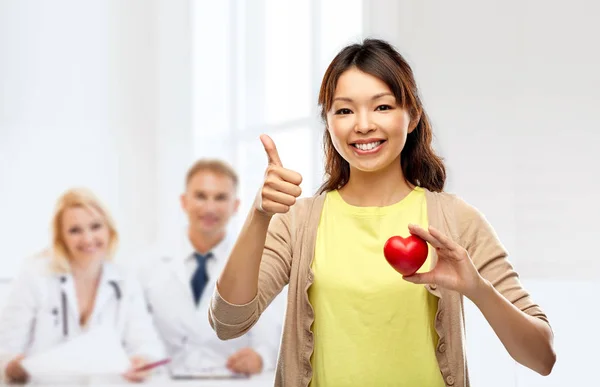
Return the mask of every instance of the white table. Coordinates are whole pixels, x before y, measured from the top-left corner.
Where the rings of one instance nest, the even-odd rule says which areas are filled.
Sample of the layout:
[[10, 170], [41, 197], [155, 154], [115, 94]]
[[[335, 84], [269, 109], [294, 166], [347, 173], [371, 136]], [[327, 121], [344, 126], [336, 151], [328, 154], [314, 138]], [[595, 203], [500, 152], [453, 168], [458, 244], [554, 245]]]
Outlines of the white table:
[[122, 379], [106, 380], [74, 380], [52, 381], [48, 380], [42, 381], [34, 381], [28, 385], [34, 386], [55, 387], [73, 387], [77, 386], [94, 387], [128, 387], [137, 386], [141, 387], [146, 386], [183, 387], [258, 387], [272, 387], [274, 383], [274, 372], [266, 372], [246, 379], [202, 379], [180, 380], [173, 380], [166, 375], [158, 375], [141, 384], [133, 383], [129, 383]]
[[175, 387], [185, 387], [189, 386], [206, 387], [273, 387], [274, 383], [274, 372], [267, 372], [245, 379], [204, 379], [182, 380], [174, 380], [165, 375], [164, 377], [158, 376], [147, 382], [146, 385], [155, 385]]

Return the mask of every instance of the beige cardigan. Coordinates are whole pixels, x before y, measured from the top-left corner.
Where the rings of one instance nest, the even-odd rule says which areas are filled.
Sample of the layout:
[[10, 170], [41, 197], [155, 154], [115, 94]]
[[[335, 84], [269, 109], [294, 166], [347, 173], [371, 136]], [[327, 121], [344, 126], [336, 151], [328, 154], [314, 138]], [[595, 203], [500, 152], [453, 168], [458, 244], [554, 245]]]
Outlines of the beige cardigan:
[[[215, 289], [209, 311], [209, 321], [219, 337], [224, 340], [239, 337], [250, 329], [276, 295], [280, 293], [285, 285], [289, 285], [286, 315], [274, 386], [307, 387], [312, 377], [311, 359], [314, 338], [310, 328], [315, 315], [308, 297], [308, 289], [313, 282], [312, 263], [318, 226], [326, 194], [312, 197], [299, 200], [288, 213], [274, 216], [270, 224], [261, 263], [257, 296], [246, 305], [233, 305], [221, 298]], [[492, 228], [480, 212], [454, 195], [446, 193], [434, 193], [426, 190], [429, 224], [443, 232], [466, 249], [481, 275], [493, 284], [497, 290], [520, 310], [548, 322], [544, 313], [533, 301], [521, 285], [517, 274], [507, 259], [507, 253]], [[439, 298], [438, 309], [435, 319], [435, 328], [439, 336], [436, 354], [440, 370], [447, 385], [455, 387], [469, 387], [469, 381], [465, 352], [463, 298], [461, 294], [431, 285], [424, 285], [428, 291]], [[438, 260], [433, 248], [432, 263]]]

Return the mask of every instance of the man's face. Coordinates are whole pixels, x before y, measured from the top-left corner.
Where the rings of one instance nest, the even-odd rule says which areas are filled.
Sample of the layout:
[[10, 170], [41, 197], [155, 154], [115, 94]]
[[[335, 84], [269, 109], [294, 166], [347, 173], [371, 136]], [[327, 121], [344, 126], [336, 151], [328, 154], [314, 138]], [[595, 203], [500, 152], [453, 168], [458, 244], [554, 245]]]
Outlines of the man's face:
[[181, 197], [181, 205], [188, 217], [189, 224], [193, 232], [197, 232], [209, 237], [224, 232], [230, 219], [237, 211], [239, 204], [236, 193], [236, 188], [232, 179], [228, 176], [207, 170], [201, 170], [191, 177], [185, 192]]

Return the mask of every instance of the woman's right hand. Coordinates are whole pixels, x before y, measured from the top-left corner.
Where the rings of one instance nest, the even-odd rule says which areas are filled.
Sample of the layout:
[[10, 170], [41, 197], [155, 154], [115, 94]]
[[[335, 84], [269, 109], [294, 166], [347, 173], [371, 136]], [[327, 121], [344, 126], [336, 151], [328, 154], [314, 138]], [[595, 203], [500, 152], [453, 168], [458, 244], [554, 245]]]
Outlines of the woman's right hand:
[[291, 206], [295, 204], [297, 198], [301, 195], [302, 191], [300, 187], [302, 180], [302, 176], [297, 172], [284, 168], [279, 157], [277, 149], [272, 139], [267, 135], [261, 135], [260, 139], [268, 156], [268, 164], [263, 185], [257, 196], [255, 203], [255, 208], [260, 212], [269, 216], [272, 216], [277, 213], [284, 213], [288, 212]]
[[148, 370], [144, 371], [138, 371], [137, 369], [142, 367], [148, 364], [148, 362], [145, 358], [138, 356], [134, 356], [130, 359], [131, 361], [131, 366], [129, 370], [123, 375], [125, 379], [131, 382], [136, 383], [140, 383], [147, 379], [152, 372]]
[[28, 374], [22, 366], [21, 363], [25, 356], [23, 355], [19, 355], [13, 359], [7, 364], [5, 372], [9, 382], [14, 383], [26, 383], [29, 378]]

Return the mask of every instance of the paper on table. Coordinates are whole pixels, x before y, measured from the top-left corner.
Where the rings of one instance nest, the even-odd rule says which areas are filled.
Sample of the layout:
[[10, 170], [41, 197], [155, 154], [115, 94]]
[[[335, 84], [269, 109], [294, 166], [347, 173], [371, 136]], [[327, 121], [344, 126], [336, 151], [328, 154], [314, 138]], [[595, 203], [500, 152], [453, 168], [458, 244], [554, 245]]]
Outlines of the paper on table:
[[170, 374], [174, 379], [215, 378], [236, 378], [240, 376], [226, 368], [222, 356], [209, 347], [199, 347], [190, 348], [179, 356], [175, 355], [173, 360], [169, 367]]
[[176, 370], [178, 369], [171, 370], [171, 377], [174, 379], [246, 379], [249, 377], [243, 374], [238, 374], [231, 371], [224, 367], [217, 367], [213, 368], [209, 368], [201, 369], [199, 368], [191, 370]]
[[88, 331], [64, 343], [58, 345], [44, 352], [31, 355], [23, 360], [22, 365], [31, 376], [55, 375], [112, 375], [121, 374], [127, 371], [131, 365], [130, 361], [126, 354], [119, 338], [112, 329], [99, 327]]

